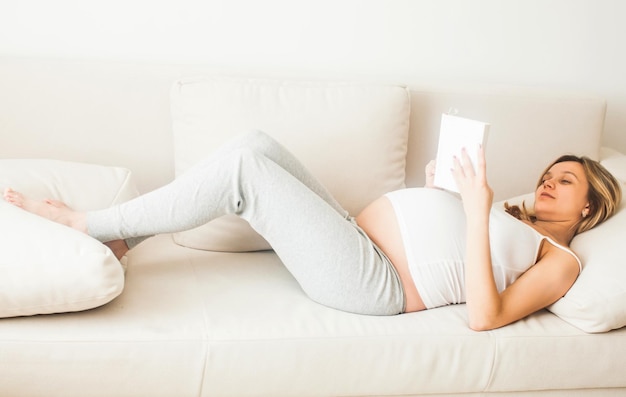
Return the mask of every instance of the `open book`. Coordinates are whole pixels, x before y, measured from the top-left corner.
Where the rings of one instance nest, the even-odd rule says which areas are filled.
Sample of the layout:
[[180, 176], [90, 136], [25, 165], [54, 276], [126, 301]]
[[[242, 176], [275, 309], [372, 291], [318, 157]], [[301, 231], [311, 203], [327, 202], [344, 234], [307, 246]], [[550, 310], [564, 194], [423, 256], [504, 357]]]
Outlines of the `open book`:
[[443, 114], [441, 123], [439, 140], [436, 158], [436, 168], [434, 180], [435, 186], [454, 192], [458, 192], [457, 186], [451, 171], [453, 167], [453, 156], [461, 157], [461, 151], [464, 146], [475, 168], [476, 167], [477, 153], [480, 144], [484, 148], [487, 140], [490, 124], [478, 121], [451, 115]]

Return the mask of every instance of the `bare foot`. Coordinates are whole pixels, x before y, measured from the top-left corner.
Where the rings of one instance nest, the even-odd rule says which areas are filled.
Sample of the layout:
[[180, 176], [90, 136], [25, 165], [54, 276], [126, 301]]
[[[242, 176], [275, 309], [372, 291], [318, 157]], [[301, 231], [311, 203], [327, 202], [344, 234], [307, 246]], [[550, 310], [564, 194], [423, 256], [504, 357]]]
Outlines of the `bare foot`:
[[41, 201], [31, 199], [26, 197], [21, 193], [10, 188], [6, 188], [3, 193], [4, 200], [12, 204], [29, 212], [53, 221], [73, 228], [87, 234], [86, 222], [84, 213], [74, 211], [60, 201], [48, 199]]

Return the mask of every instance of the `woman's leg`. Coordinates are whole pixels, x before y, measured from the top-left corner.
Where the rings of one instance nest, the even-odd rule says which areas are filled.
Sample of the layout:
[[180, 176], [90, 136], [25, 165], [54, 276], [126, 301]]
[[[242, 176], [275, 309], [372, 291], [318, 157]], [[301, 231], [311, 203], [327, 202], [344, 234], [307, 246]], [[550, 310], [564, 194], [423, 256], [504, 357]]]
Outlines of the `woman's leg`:
[[200, 225], [225, 214], [236, 214], [248, 221], [253, 228], [267, 240], [308, 295], [315, 301], [334, 308], [357, 313], [384, 315], [397, 314], [403, 311], [404, 297], [398, 276], [390, 262], [359, 228], [343, 209], [324, 196], [327, 192], [315, 181], [308, 181], [309, 176], [298, 163], [286, 170], [283, 165], [293, 162], [291, 155], [282, 153], [276, 158], [267, 157], [263, 150], [243, 145], [226, 150], [197, 165], [168, 185], [116, 207], [87, 214], [87, 228], [90, 235], [102, 241], [186, 230]]
[[[219, 148], [207, 158], [188, 170], [187, 172], [194, 172], [192, 169], [206, 167], [210, 164], [221, 162], [227, 156], [237, 150], [244, 149], [249, 149], [264, 156], [278, 165], [297, 179], [330, 205], [336, 211], [344, 217], [349, 217], [348, 213], [336, 200], [325, 187], [302, 164], [299, 160], [280, 143], [262, 131], [255, 130], [242, 134], [227, 142]], [[132, 248], [150, 236], [139, 236], [125, 239], [127, 246]]]
[[325, 201], [338, 212], [344, 216], [348, 216], [347, 212], [336, 200], [325, 187], [310, 172], [296, 157], [281, 144], [272, 137], [261, 131], [254, 130], [236, 137], [219, 148], [206, 161], [212, 162], [218, 161], [224, 156], [235, 150], [246, 148], [264, 156], [278, 165], [296, 178]]

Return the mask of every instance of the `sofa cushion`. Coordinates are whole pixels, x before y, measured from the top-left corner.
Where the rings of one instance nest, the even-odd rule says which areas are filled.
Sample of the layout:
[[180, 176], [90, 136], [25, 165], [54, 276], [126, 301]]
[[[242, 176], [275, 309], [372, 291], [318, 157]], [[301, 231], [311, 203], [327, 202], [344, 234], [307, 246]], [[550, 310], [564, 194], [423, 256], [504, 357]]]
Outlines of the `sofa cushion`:
[[[293, 82], [228, 78], [207, 78], [178, 81], [172, 89], [172, 112], [175, 143], [175, 169], [178, 176], [232, 137], [248, 130], [261, 130], [272, 136], [292, 151], [351, 213], [356, 214], [368, 203], [384, 193], [404, 186], [410, 105], [408, 92], [405, 87], [344, 83], [310, 82]], [[270, 248], [268, 244], [243, 221], [233, 216], [225, 216], [198, 228], [174, 235], [178, 244], [195, 248], [220, 251], [250, 251]]]
[[[22, 316], [84, 310], [105, 304], [120, 294], [124, 285], [124, 272], [120, 263], [106, 246], [82, 233], [30, 213], [0, 199], [0, 236], [2, 243], [0, 254], [0, 317]], [[35, 199], [51, 198], [64, 201], [75, 209], [86, 210], [102, 208], [118, 203], [137, 194], [127, 169], [49, 160], [0, 160], [0, 189], [11, 187]]]

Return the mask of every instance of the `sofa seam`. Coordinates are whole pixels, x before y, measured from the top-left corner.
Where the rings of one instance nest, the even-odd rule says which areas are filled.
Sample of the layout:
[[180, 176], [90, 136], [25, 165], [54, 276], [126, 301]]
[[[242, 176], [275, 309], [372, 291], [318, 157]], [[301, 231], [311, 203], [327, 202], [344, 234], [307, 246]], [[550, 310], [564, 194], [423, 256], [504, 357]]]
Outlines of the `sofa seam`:
[[492, 341], [493, 349], [493, 353], [490, 365], [490, 372], [485, 385], [482, 392], [490, 392], [491, 386], [492, 388], [495, 372], [495, 365], [498, 355], [499, 344], [497, 343], [499, 338], [495, 336], [493, 332], [489, 331], [489, 336]]
[[[198, 297], [198, 301], [202, 302], [202, 322], [203, 326], [201, 338], [199, 339], [205, 346], [203, 350], [203, 366], [201, 371], [200, 382], [198, 386], [198, 397], [204, 395], [204, 388], [210, 352], [212, 343], [208, 333], [210, 328], [209, 327], [206, 303], [202, 297]], [[198, 276], [196, 267], [193, 260], [190, 256], [186, 256], [186, 261], [191, 268], [194, 276], [194, 282], [197, 288], [201, 288], [198, 282], [199, 277]]]

